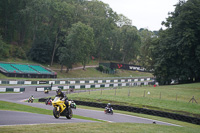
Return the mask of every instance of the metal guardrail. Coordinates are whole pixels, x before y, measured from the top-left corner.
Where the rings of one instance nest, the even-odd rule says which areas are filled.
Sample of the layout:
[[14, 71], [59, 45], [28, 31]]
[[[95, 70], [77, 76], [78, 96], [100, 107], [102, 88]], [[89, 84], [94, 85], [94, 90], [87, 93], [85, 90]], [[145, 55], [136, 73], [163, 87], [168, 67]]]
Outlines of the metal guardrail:
[[[112, 105], [113, 109], [118, 110], [127, 111], [137, 113], [139, 113], [151, 115], [162, 117], [168, 118], [181, 121], [190, 123], [200, 125], [200, 118], [197, 118], [183, 115], [179, 114], [172, 113], [161, 111], [153, 110], [142, 108], [133, 107], [129, 106], [116, 105]], [[106, 104], [100, 103], [89, 102], [81, 101], [74, 100], [74, 102], [78, 105], [84, 105], [93, 107], [104, 108], [106, 107]]]
[[[126, 111], [130, 112], [139, 113], [150, 115], [159, 116], [159, 117], [163, 117], [167, 118], [181, 121], [190, 123], [200, 125], [200, 118], [197, 118], [183, 115], [179, 114], [172, 113], [161, 111], [153, 110], [142, 108], [133, 107], [129, 106], [116, 105], [112, 105], [113, 109], [118, 110]], [[101, 103], [90, 102], [74, 100], [74, 102], [78, 105], [83, 105], [93, 107], [101, 108], [105, 108], [107, 104]], [[44, 102], [48, 99], [44, 98], [42, 98], [38, 100], [40, 101], [38, 102]]]

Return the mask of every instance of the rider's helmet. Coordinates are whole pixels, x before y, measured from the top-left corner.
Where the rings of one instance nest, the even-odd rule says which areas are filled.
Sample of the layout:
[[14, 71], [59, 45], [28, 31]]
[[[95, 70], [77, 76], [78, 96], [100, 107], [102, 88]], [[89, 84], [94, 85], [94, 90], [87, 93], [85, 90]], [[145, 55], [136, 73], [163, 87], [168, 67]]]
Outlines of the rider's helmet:
[[108, 102], [107, 107], [110, 107], [111, 104], [109, 103]]
[[56, 90], [57, 95], [60, 95], [61, 93], [61, 89], [60, 88]]

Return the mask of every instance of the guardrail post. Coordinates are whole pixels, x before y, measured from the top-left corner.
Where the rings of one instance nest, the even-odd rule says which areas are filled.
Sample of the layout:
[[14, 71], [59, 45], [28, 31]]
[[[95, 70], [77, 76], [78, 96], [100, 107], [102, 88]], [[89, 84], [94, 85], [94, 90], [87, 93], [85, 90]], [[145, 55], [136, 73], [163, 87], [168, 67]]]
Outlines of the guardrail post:
[[128, 92], [128, 98], [130, 95], [130, 88]]

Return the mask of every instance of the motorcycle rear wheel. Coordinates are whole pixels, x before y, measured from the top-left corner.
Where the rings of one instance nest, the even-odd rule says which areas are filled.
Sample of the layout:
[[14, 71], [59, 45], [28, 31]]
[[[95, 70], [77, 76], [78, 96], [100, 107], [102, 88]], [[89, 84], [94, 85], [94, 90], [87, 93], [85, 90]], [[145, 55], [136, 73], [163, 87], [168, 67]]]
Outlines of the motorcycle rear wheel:
[[56, 119], [58, 119], [60, 117], [60, 113], [61, 112], [57, 111], [57, 107], [54, 107], [53, 110], [53, 114]]

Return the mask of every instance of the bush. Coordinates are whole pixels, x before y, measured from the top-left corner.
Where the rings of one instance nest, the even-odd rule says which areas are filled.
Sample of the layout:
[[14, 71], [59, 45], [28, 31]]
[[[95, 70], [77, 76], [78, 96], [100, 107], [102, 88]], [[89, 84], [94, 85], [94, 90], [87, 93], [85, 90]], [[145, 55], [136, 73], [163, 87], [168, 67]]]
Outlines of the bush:
[[12, 45], [10, 51], [10, 52], [12, 56], [13, 57], [22, 59], [26, 59], [27, 57], [25, 51], [20, 47]]
[[98, 68], [98, 70], [102, 72], [103, 70], [104, 72], [104, 66], [100, 65]]
[[0, 59], [4, 58], [8, 58], [9, 57], [9, 53], [10, 45], [5, 43], [4, 41], [3, 43], [3, 40], [1, 36], [0, 37]]

